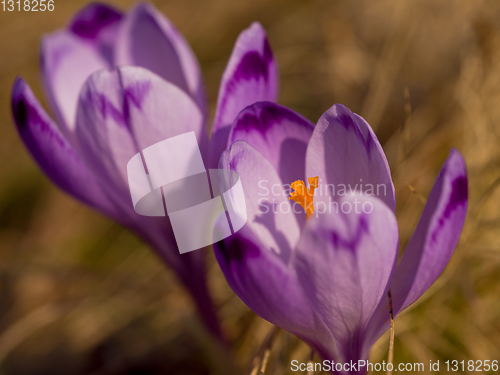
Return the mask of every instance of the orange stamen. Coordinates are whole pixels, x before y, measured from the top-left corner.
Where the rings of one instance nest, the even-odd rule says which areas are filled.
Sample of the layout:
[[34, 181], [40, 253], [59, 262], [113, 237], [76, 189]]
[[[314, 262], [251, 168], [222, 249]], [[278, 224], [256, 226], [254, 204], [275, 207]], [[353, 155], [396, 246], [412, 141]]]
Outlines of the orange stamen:
[[289, 201], [290, 199], [301, 205], [304, 209], [307, 215], [308, 219], [314, 212], [313, 200], [314, 196], [314, 191], [318, 186], [319, 180], [319, 176], [308, 178], [309, 184], [309, 188], [306, 188], [304, 181], [298, 180], [292, 183], [291, 188], [295, 191], [290, 193]]

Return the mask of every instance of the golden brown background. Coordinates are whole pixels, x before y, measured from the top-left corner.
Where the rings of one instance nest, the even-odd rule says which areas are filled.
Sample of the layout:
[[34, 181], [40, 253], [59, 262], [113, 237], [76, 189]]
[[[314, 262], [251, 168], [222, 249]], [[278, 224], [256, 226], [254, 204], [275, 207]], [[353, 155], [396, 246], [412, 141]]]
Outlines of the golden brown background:
[[[424, 362], [427, 370], [429, 361], [500, 359], [500, 175], [500, 1], [494, 0], [310, 0], [214, 0], [152, 1], [183, 32], [201, 62], [212, 113], [222, 73], [238, 33], [256, 19], [265, 27], [280, 67], [281, 91], [279, 102], [315, 121], [331, 104], [342, 103], [366, 118], [375, 130], [387, 154], [395, 182], [401, 239], [404, 246], [417, 222], [435, 178], [451, 147], [459, 148], [467, 161], [470, 185], [469, 213], [458, 248], [443, 275], [421, 300], [396, 320], [395, 362]], [[188, 298], [173, 277], [146, 246], [123, 229], [60, 192], [39, 171], [20, 142], [11, 119], [10, 91], [15, 76], [21, 73], [41, 99], [38, 50], [41, 35], [64, 26], [85, 1], [55, 0], [55, 12], [0, 12], [0, 374], [240, 374], [245, 369], [271, 326], [253, 314], [229, 289], [210, 252], [209, 261], [210, 284], [226, 334], [234, 343], [230, 355], [217, 353], [200, 326]], [[291, 335], [281, 332], [271, 354], [267, 374], [290, 374], [290, 360], [308, 361], [309, 348]], [[371, 361], [386, 359], [387, 339], [385, 335], [372, 350]], [[133, 1], [109, 2], [127, 10]]]

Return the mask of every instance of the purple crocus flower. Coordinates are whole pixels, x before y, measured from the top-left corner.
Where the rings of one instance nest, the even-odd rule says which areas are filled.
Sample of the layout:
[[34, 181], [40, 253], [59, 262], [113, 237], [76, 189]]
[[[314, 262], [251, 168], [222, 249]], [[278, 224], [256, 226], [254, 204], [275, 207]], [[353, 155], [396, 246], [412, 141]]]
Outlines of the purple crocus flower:
[[[394, 189], [386, 157], [373, 131], [365, 120], [342, 105], [334, 105], [322, 115], [316, 126], [295, 112], [273, 103], [261, 102], [244, 109], [234, 122], [228, 142], [228, 148], [221, 157], [220, 168], [231, 169], [240, 175], [245, 195], [248, 218], [247, 224], [238, 233], [215, 245], [216, 257], [231, 288], [254, 312], [275, 325], [293, 333], [311, 345], [323, 358], [344, 364], [368, 359], [369, 349], [390, 325], [388, 291], [392, 292], [393, 310], [396, 315], [417, 300], [439, 276], [448, 262], [458, 241], [467, 210], [468, 185], [464, 160], [458, 151], [452, 149], [437, 178], [419, 222], [398, 265], [398, 228], [394, 212], [395, 200]], [[314, 195], [315, 213], [306, 221], [304, 210], [289, 199], [291, 182], [317, 176], [320, 182]], [[366, 367], [347, 368], [341, 372], [365, 373]]]
[[[20, 77], [15, 81], [12, 94], [12, 110], [21, 138], [39, 166], [52, 181], [64, 191], [134, 231], [144, 238], [175, 272], [191, 293], [206, 324], [213, 333], [220, 335], [218, 322], [205, 284], [204, 252], [200, 251], [179, 255], [168, 217], [146, 217], [135, 214], [127, 182], [127, 162], [139, 151], [165, 139], [191, 131], [195, 133], [207, 168], [209, 163], [205, 91], [198, 62], [188, 44], [172, 24], [149, 4], [140, 3], [127, 14], [103, 4], [91, 4], [79, 12], [65, 29], [44, 37], [41, 46], [41, 66], [44, 88], [56, 123], [44, 110], [25, 81]], [[213, 145], [222, 152], [227, 142], [227, 128], [241, 109], [258, 100], [276, 100], [278, 84], [277, 79], [277, 68], [264, 31], [260, 24], [255, 23], [239, 36], [225, 72], [221, 84], [214, 128], [217, 133]], [[220, 155], [212, 152], [217, 161]]]

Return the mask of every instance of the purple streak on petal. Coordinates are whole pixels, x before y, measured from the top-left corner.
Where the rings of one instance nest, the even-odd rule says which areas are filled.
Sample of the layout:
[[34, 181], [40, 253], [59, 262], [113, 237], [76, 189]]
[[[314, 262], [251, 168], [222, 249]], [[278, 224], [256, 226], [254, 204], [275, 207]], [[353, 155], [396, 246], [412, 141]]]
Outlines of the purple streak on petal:
[[340, 235], [336, 232], [331, 232], [330, 242], [331, 242], [334, 248], [343, 248], [351, 251], [354, 253], [356, 252], [362, 239], [364, 235], [369, 234], [368, 226], [366, 218], [363, 216], [361, 216], [358, 224], [352, 237], [350, 238], [345, 238]]
[[376, 138], [371, 137], [368, 131], [368, 127], [364, 125], [361, 118], [359, 119], [354, 116], [358, 116], [349, 112], [345, 112], [340, 109], [338, 112], [338, 123], [348, 132], [352, 132], [356, 134], [363, 145], [368, 158], [371, 158], [372, 150], [376, 145]]
[[206, 101], [201, 72], [197, 59], [186, 41], [176, 28], [160, 13], [151, 5], [144, 3], [139, 3], [127, 16], [123, 22], [116, 46], [117, 50], [117, 65], [127, 65], [144, 67], [180, 88], [192, 96], [202, 112], [206, 112]]
[[[282, 258], [283, 262], [287, 263], [294, 248], [300, 237], [300, 228], [297, 221], [297, 215], [292, 210], [291, 204], [283, 189], [280, 179], [271, 164], [261, 154], [245, 141], [237, 141], [222, 155], [219, 168], [234, 170], [239, 174], [243, 188], [247, 210], [247, 222], [244, 227], [249, 227], [258, 239]], [[274, 186], [274, 191], [270, 190]]]
[[228, 146], [238, 140], [244, 140], [261, 153], [273, 166], [278, 173], [283, 184], [290, 184], [298, 179], [305, 180], [305, 156], [308, 143], [314, 129], [314, 125], [303, 117], [287, 108], [271, 102], [258, 102], [244, 109], [237, 117], [231, 131], [228, 142]]
[[394, 309], [396, 314], [405, 309], [414, 302], [430, 287], [443, 271], [449, 260], [458, 242], [467, 211], [468, 186], [465, 163], [459, 152], [452, 149], [448, 158], [440, 171], [416, 229], [408, 244], [397, 268], [391, 288], [393, 297]]
[[14, 84], [12, 94], [12, 107], [13, 115], [21, 137], [26, 146], [39, 166], [52, 181], [64, 191], [107, 215], [115, 218], [119, 217], [119, 212], [110, 201], [103, 192], [95, 176], [87, 169], [74, 149], [55, 124], [45, 112], [24, 80], [17, 78]]
[[119, 205], [133, 210], [127, 179], [127, 163], [137, 152], [141, 151], [133, 134], [129, 119], [125, 117], [124, 104], [126, 100], [118, 69], [111, 71], [102, 71], [91, 76], [82, 89], [80, 96], [77, 115], [76, 134], [76, 144], [82, 158], [89, 167], [102, 181], [109, 194], [112, 194]]
[[431, 240], [435, 242], [437, 241], [443, 227], [446, 223], [446, 220], [449, 219], [452, 214], [456, 209], [458, 205], [459, 206], [467, 203], [468, 193], [468, 182], [466, 176], [461, 176], [452, 181], [452, 193], [450, 197], [449, 201], [436, 227], [432, 233]]
[[143, 102], [145, 98], [149, 93], [151, 88], [151, 82], [147, 80], [143, 81], [133, 82], [124, 88], [123, 95], [123, 113], [124, 119], [127, 124], [131, 124], [131, 110], [132, 112], [131, 106], [140, 111], [142, 111]]
[[72, 20], [68, 28], [72, 32], [82, 38], [93, 40], [95, 40], [103, 30], [115, 24], [120, 22], [123, 16], [121, 12], [105, 4], [95, 3], [91, 3], [80, 11]]
[[121, 82], [124, 92], [124, 108], [133, 133], [139, 147], [143, 149], [152, 145], [162, 140], [193, 131], [197, 138], [205, 163], [207, 158], [208, 141], [204, 126], [204, 116], [190, 95], [173, 84], [165, 81], [156, 75], [143, 68], [124, 67], [119, 69]]
[[[218, 96], [216, 112], [212, 132], [212, 139], [217, 134], [225, 134], [221, 129], [231, 125], [240, 111], [253, 103], [261, 101], [276, 101], [278, 93], [278, 77], [277, 66], [264, 30], [259, 23], [253, 23], [250, 27], [242, 32], [238, 38], [222, 78]], [[222, 140], [211, 146], [211, 155], [210, 166], [215, 167], [218, 163], [219, 157], [227, 143]]]
[[[391, 209], [395, 210], [395, 194], [388, 163], [382, 148], [373, 131], [366, 121], [342, 105], [336, 104], [324, 113], [318, 121], [308, 146], [306, 158], [306, 176], [320, 176], [320, 185], [323, 179], [325, 186], [319, 186], [326, 191], [326, 183], [331, 186], [328, 189], [330, 196], [336, 197], [337, 193], [333, 194], [332, 185], [339, 191], [342, 184], [360, 192], [360, 186], [366, 194], [372, 185], [374, 194], [382, 190], [382, 194], [378, 197], [388, 205]], [[385, 188], [379, 190], [379, 186]]]
[[137, 81], [139, 82], [134, 82], [125, 88], [124, 95], [127, 100], [134, 104], [137, 109], [142, 109], [142, 104], [147, 94], [148, 95], [151, 88], [151, 81]]
[[130, 105], [132, 105], [141, 111], [142, 103], [145, 96], [149, 91], [150, 87], [150, 81], [144, 81], [142, 82], [136, 82], [123, 89], [123, 100], [120, 106], [116, 106], [104, 93], [100, 93], [93, 95], [87, 92], [88, 97], [86, 99], [94, 105], [97, 110], [101, 113], [103, 119], [111, 118], [117, 125], [127, 128], [131, 132], [130, 123]]
[[313, 217], [309, 220], [295, 253], [295, 257], [292, 264], [296, 271], [299, 282], [313, 307], [336, 339], [341, 362], [367, 358], [363, 348], [371, 316], [387, 292], [397, 259], [398, 233], [396, 220], [393, 212], [377, 198], [355, 195], [343, 198], [341, 202], [349, 202], [354, 207], [355, 201], [368, 202], [373, 209], [371, 213], [352, 210], [348, 214], [341, 211]]
[[249, 52], [242, 57], [241, 61], [233, 75], [233, 79], [227, 87], [228, 94], [231, 94], [236, 89], [238, 82], [247, 80], [263, 78], [268, 80], [268, 66], [272, 59], [272, 53], [268, 42], [265, 39], [263, 47], [264, 53], [262, 57], [258, 52], [253, 51]]
[[104, 120], [111, 118], [119, 126], [128, 128], [128, 122], [126, 121], [125, 114], [119, 109], [107, 98], [105, 94], [100, 94], [93, 97], [89, 97], [85, 98], [90, 101], [91, 101], [96, 108], [101, 114]]

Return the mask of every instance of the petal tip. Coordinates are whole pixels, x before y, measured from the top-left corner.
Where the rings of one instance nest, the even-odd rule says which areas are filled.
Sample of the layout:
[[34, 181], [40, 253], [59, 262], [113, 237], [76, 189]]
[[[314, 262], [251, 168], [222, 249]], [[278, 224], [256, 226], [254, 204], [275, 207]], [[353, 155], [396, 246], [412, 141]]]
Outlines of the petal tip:
[[14, 82], [12, 90], [11, 98], [12, 112], [14, 119], [14, 121], [20, 131], [26, 127], [28, 123], [28, 108], [25, 97], [27, 88], [28, 90], [29, 88], [27, 84], [21, 76], [17, 76]]
[[452, 192], [447, 206], [443, 216], [448, 217], [451, 211], [460, 205], [467, 204], [468, 200], [468, 181], [465, 161], [461, 153], [456, 149], [452, 148], [446, 163], [446, 173], [450, 176]]
[[347, 128], [347, 127], [351, 126], [355, 126], [354, 114], [349, 108], [342, 104], [338, 103], [332, 106], [327, 112], [331, 111], [331, 113], [336, 120], [342, 125]]
[[27, 84], [21, 75], [17, 75], [15, 79], [14, 80], [12, 90], [12, 96], [13, 100], [21, 95], [27, 85]]
[[346, 106], [340, 103], [335, 103], [331, 108], [337, 113], [347, 113], [352, 114], [352, 111]]
[[243, 31], [245, 32], [249, 32], [258, 33], [265, 37], [266, 37], [266, 32], [264, 28], [260, 22], [259, 21], [255, 21], [251, 23], [251, 24], [248, 28]]
[[465, 172], [466, 166], [465, 159], [459, 150], [455, 148], [451, 148], [449, 154], [448, 159], [450, 160], [454, 160], [462, 166]]
[[[138, 17], [142, 15], [146, 15], [152, 17], [156, 20], [155, 16], [160, 15], [159, 14], [158, 10], [154, 7], [154, 5], [148, 2], [144, 1], [139, 1], [141, 2], [136, 3], [133, 7], [129, 13], [132, 17]], [[162, 14], [161, 17], [165, 18]]]
[[122, 19], [123, 15], [120, 11], [115, 8], [103, 3], [94, 2], [86, 6], [75, 15], [69, 24], [68, 29], [75, 34], [83, 38], [90, 39], [94, 39], [102, 29], [114, 23], [118, 22]]

